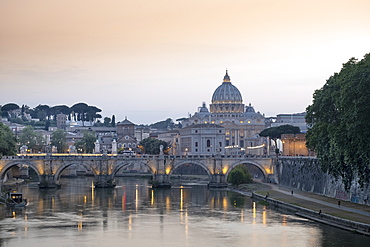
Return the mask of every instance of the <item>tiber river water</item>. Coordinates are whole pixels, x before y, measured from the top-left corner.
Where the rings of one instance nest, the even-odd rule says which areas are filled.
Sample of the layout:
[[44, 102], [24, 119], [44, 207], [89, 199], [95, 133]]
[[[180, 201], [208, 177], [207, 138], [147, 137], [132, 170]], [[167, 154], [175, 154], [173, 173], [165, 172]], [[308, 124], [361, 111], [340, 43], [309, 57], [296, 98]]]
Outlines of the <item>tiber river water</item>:
[[324, 225], [298, 217], [286, 212], [276, 211], [254, 202], [248, 197], [224, 190], [208, 190], [206, 185], [192, 183], [175, 185], [170, 189], [160, 189], [152, 190], [148, 185], [148, 180], [136, 178], [117, 178], [117, 187], [113, 189], [95, 189], [91, 187], [92, 178], [88, 177], [62, 179], [63, 187], [59, 190], [41, 190], [31, 185], [18, 188], [29, 201], [29, 205], [24, 209], [11, 210], [4, 206], [0, 207], [0, 246], [54, 247], [59, 246], [143, 246], [147, 247], [160, 246], [182, 246], [186, 247], [227, 246], [369, 246], [370, 238]]

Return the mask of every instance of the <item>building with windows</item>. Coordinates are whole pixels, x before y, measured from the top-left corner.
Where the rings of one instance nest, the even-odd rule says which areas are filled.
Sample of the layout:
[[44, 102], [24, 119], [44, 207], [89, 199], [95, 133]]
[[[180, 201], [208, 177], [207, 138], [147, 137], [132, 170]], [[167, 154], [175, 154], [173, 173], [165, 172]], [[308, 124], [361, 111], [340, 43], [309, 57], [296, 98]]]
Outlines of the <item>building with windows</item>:
[[177, 155], [178, 153], [179, 147], [179, 142], [180, 134], [178, 129], [168, 131], [155, 134], [158, 136], [156, 138], [160, 140], [164, 141], [168, 143], [168, 149], [169, 147], [168, 154], [171, 155]]
[[289, 125], [296, 126], [300, 128], [301, 132], [306, 133], [308, 128], [307, 125], [305, 118], [306, 116], [306, 112], [302, 112], [304, 113], [283, 114], [278, 114], [275, 121], [271, 123], [271, 127], [277, 127], [283, 125]]
[[[224, 146], [226, 154], [239, 154], [243, 153], [248, 154], [256, 154], [260, 155], [268, 153], [268, 145], [266, 138], [259, 137], [259, 133], [266, 128], [264, 114], [255, 111], [254, 107], [250, 104], [246, 106], [243, 103], [242, 95], [237, 88], [231, 82], [230, 77], [226, 71], [222, 84], [214, 91], [209, 109], [207, 108], [205, 102], [202, 105], [194, 115], [180, 120], [183, 128], [191, 127], [191, 126], [199, 124], [209, 124], [218, 125], [224, 128]], [[181, 152], [184, 154], [183, 145], [180, 140]]]
[[225, 128], [219, 125], [207, 123], [201, 124], [196, 124], [185, 127], [180, 130], [180, 143], [178, 149], [181, 154], [189, 155], [220, 154], [225, 154]]
[[125, 118], [125, 120], [121, 122], [117, 123], [116, 127], [117, 141], [117, 145], [118, 149], [122, 149], [129, 150], [138, 151], [137, 142], [135, 135], [135, 124], [131, 122]]
[[289, 156], [315, 156], [315, 153], [307, 148], [306, 143], [305, 134], [283, 134], [281, 135], [282, 149], [282, 155]]
[[57, 128], [59, 129], [66, 130], [67, 124], [66, 125], [67, 119], [67, 115], [65, 114], [59, 113], [61, 114], [57, 114], [56, 118]]

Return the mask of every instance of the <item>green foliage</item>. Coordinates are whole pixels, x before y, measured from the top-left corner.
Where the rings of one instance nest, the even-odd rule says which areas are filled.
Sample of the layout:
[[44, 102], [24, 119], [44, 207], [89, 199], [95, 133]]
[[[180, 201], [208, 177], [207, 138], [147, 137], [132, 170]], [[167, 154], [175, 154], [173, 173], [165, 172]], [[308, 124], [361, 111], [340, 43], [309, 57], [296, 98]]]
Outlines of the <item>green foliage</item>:
[[269, 137], [272, 139], [280, 139], [282, 134], [296, 134], [300, 133], [300, 128], [295, 126], [289, 125], [280, 125], [282, 126], [268, 128], [262, 131], [259, 135], [263, 137]]
[[23, 129], [21, 134], [19, 137], [19, 142], [21, 146], [25, 144], [28, 148], [34, 152], [37, 152], [42, 151], [43, 148], [45, 144], [45, 140], [42, 134], [38, 132], [35, 132], [33, 127], [32, 126], [28, 126]]
[[66, 141], [66, 134], [62, 129], [61, 131], [60, 129], [53, 132], [51, 138], [51, 145], [52, 145], [58, 148], [57, 149], [58, 153], [62, 153], [66, 152], [67, 148]]
[[0, 158], [2, 155], [11, 156], [16, 154], [16, 138], [12, 131], [11, 131], [9, 127], [0, 122]]
[[167, 118], [166, 120], [157, 122], [153, 124], [150, 125], [150, 127], [157, 129], [173, 129], [174, 125], [174, 124], [171, 118]]
[[243, 164], [237, 166], [229, 173], [227, 181], [230, 183], [237, 186], [241, 184], [247, 183], [251, 183], [253, 181], [252, 176], [247, 169]]
[[117, 126], [116, 125], [115, 115], [112, 115], [112, 118], [111, 125], [113, 127]]
[[111, 126], [111, 118], [107, 117], [105, 117], [104, 120], [104, 126], [109, 127]]
[[58, 114], [62, 114], [69, 115], [71, 113], [71, 109], [68, 106], [64, 105], [56, 105], [58, 106], [54, 106], [49, 109], [49, 114], [52, 115], [53, 115], [53, 118], [55, 121]]
[[74, 118], [74, 120], [82, 121], [84, 125], [84, 121], [91, 121], [91, 122], [98, 118], [102, 118], [100, 114], [97, 114], [97, 112], [101, 112], [102, 110], [94, 106], [89, 106], [85, 103], [78, 103], [74, 105], [69, 109], [73, 112]]
[[75, 143], [75, 146], [78, 152], [81, 153], [93, 153], [95, 146], [96, 137], [96, 133], [93, 131], [89, 131], [85, 130], [87, 131], [83, 131], [83, 138]]
[[34, 112], [33, 114], [37, 116], [37, 117], [40, 121], [44, 121], [46, 119], [50, 119], [49, 115], [50, 117], [49, 111], [50, 107], [47, 105], [43, 105], [39, 104], [36, 108], [35, 106]]
[[19, 109], [20, 108], [17, 104], [13, 103], [10, 103], [6, 104], [1, 107], [1, 111], [6, 112], [7, 112]]
[[145, 138], [147, 139], [143, 139], [140, 143], [140, 147], [142, 151], [142, 153], [149, 154], [159, 154], [160, 152], [160, 145], [163, 145], [163, 149], [164, 151], [166, 150], [168, 146], [167, 142], [160, 140], [152, 138]]
[[346, 189], [349, 189], [352, 181], [358, 177], [360, 185], [370, 181], [370, 146], [366, 144], [370, 135], [370, 54], [367, 54], [361, 62], [352, 57], [345, 65], [344, 63], [341, 72], [335, 74], [329, 78], [324, 86], [320, 89], [315, 91], [314, 95], [313, 104], [307, 107], [307, 111], [306, 120], [310, 127], [306, 136], [308, 147], [316, 152], [321, 164], [323, 170], [328, 172], [335, 177], [341, 177]]
[[13, 123], [22, 124], [22, 125], [25, 124], [25, 120], [24, 122], [22, 118], [9, 118], [8, 120]]

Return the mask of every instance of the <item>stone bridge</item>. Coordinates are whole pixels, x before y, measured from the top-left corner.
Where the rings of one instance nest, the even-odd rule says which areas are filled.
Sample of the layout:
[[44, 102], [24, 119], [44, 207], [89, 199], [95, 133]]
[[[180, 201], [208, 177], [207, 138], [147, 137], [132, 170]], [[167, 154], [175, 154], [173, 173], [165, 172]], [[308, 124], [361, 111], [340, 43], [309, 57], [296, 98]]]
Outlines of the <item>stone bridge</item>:
[[8, 170], [15, 166], [27, 166], [35, 171], [39, 178], [39, 188], [56, 188], [60, 187], [60, 177], [62, 172], [68, 167], [74, 165], [80, 165], [93, 172], [95, 178], [94, 183], [96, 187], [115, 187], [114, 180], [115, 176], [121, 169], [134, 164], [141, 164], [148, 167], [152, 175], [153, 187], [170, 187], [170, 177], [174, 170], [184, 164], [194, 164], [203, 168], [208, 174], [210, 187], [218, 188], [227, 186], [227, 178], [231, 170], [240, 164], [247, 164], [255, 166], [263, 173], [265, 182], [274, 175], [274, 163], [272, 158], [267, 156], [254, 156], [240, 155], [236, 156], [222, 155], [189, 155], [183, 156], [161, 155], [139, 155], [131, 156], [112, 154], [113, 155], [99, 154], [78, 154], [74, 155], [68, 154], [40, 154], [36, 155], [3, 156], [0, 162], [0, 182], [3, 180]]

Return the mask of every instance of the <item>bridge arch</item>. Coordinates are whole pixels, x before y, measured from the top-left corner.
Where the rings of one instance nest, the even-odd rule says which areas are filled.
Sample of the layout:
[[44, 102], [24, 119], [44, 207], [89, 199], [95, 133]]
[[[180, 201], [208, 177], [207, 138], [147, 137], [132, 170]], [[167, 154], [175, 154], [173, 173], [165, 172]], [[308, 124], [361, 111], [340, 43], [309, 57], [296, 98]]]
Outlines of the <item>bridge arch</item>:
[[91, 170], [95, 176], [97, 175], [96, 171], [93, 166], [93, 165], [88, 162], [72, 162], [74, 161], [70, 162], [63, 163], [63, 165], [58, 168], [54, 175], [54, 180], [56, 184], [58, 184], [60, 179], [60, 177], [63, 171], [67, 168], [74, 165], [78, 166], [82, 166], [86, 168], [87, 170]]
[[226, 181], [227, 181], [229, 174], [236, 166], [243, 164], [249, 164], [254, 166], [258, 168], [262, 173], [264, 177], [264, 180], [266, 180], [268, 176], [268, 174], [264, 168], [259, 164], [255, 162], [251, 161], [247, 161], [243, 160], [245, 161], [240, 161], [233, 164], [232, 164], [225, 175], [226, 179], [225, 177]]
[[40, 175], [42, 175], [44, 173], [42, 169], [41, 171], [38, 166], [32, 162], [22, 161], [13, 161], [4, 166], [3, 168], [0, 172], [0, 180], [3, 180], [5, 176], [5, 175], [12, 167], [20, 165], [26, 165], [34, 170], [39, 178], [40, 180]]
[[169, 171], [169, 175], [173, 175], [171, 174], [179, 167], [186, 164], [193, 164], [197, 165], [201, 167], [206, 171], [209, 178], [210, 178], [212, 174], [208, 167], [204, 164], [204, 163], [192, 160], [184, 160], [186, 161], [181, 161], [177, 163], [174, 164], [170, 172]]
[[149, 170], [151, 174], [153, 174], [155, 173], [153, 169], [147, 162], [141, 161], [128, 160], [126, 161], [121, 161], [117, 162], [117, 164], [114, 169], [112, 173], [112, 177], [114, 178], [119, 171], [123, 168], [128, 167], [128, 166], [137, 164], [146, 166]]

